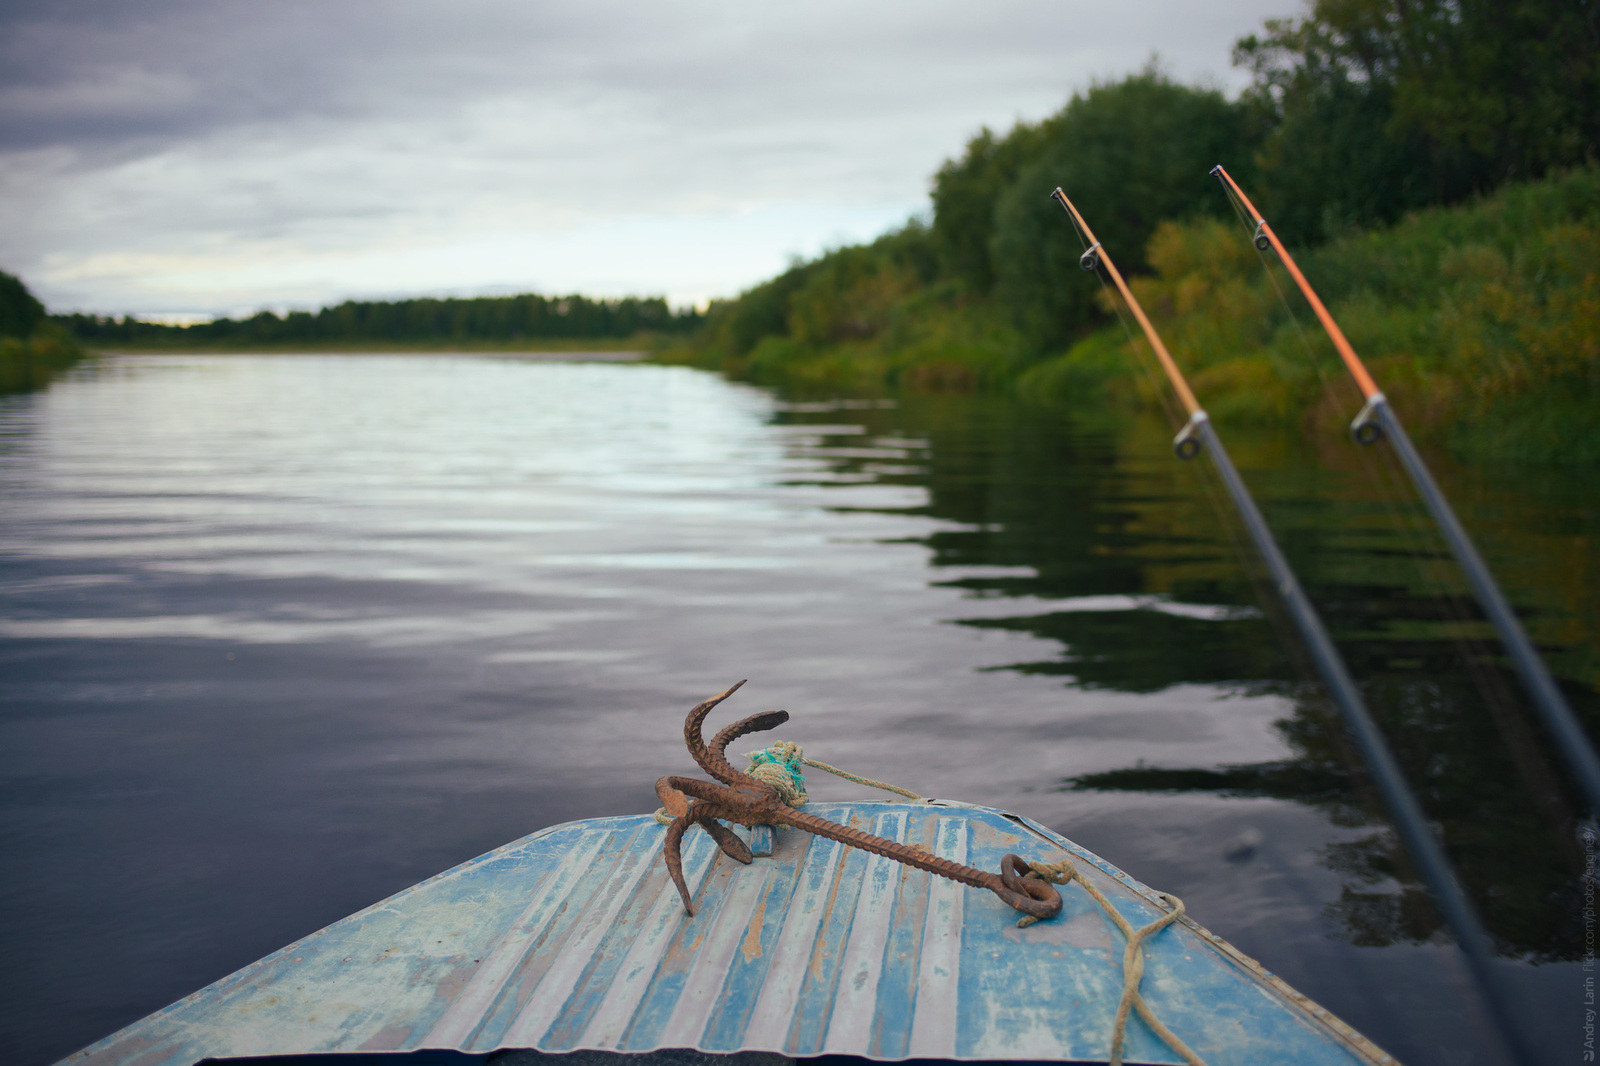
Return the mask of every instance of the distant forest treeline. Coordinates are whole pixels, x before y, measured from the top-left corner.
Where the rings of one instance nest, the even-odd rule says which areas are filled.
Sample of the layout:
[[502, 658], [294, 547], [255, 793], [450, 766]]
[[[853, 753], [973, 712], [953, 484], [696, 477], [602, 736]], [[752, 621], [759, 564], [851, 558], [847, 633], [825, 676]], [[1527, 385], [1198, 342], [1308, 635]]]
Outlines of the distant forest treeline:
[[1571, 459], [1573, 436], [1600, 437], [1600, 307], [1600, 5], [1593, 0], [1316, 0], [1304, 17], [1273, 21], [1237, 42], [1233, 58], [1253, 79], [1239, 97], [1174, 82], [1155, 67], [1075, 95], [1057, 114], [998, 133], [984, 128], [931, 178], [932, 214], [868, 244], [838, 248], [710, 308], [705, 326], [669, 357], [748, 376], [939, 389], [1004, 388], [1090, 402], [1149, 403], [1106, 295], [1077, 265], [1083, 247], [1050, 190], [1063, 185], [1124, 271], [1149, 280], [1157, 328], [1183, 326], [1179, 357], [1192, 370], [1220, 367], [1208, 382], [1238, 417], [1282, 422], [1313, 413], [1329, 380], [1278, 303], [1210, 168], [1223, 162], [1314, 273], [1366, 355], [1405, 373], [1401, 389], [1428, 400], [1428, 417], [1439, 428], [1516, 409], [1541, 422], [1531, 437], [1513, 425], [1486, 434], [1495, 453]]
[[542, 340], [628, 339], [644, 334], [679, 334], [698, 327], [704, 317], [694, 310], [673, 311], [663, 298], [593, 299], [579, 295], [560, 297], [525, 295], [455, 299], [422, 298], [393, 301], [349, 301], [314, 312], [292, 311], [282, 316], [266, 310], [244, 319], [223, 318], [186, 326], [166, 325], [137, 319], [75, 314], [54, 317], [87, 344], [135, 347], [176, 346], [264, 347], [362, 343], [443, 344], [511, 343]]

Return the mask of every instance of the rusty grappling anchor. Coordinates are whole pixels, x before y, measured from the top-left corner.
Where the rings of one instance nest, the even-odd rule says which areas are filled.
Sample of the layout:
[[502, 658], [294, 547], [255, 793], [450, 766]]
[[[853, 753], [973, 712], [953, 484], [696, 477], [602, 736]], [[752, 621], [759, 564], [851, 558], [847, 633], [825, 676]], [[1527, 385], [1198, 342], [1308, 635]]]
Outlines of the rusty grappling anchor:
[[788, 712], [780, 710], [748, 716], [720, 730], [707, 745], [701, 730], [708, 713], [746, 682], [742, 681], [691, 709], [685, 721], [684, 734], [688, 750], [700, 767], [722, 784], [678, 776], [664, 776], [656, 782], [656, 791], [668, 813], [675, 816], [667, 829], [664, 850], [665, 864], [690, 916], [695, 913], [682, 869], [681, 841], [689, 826], [698, 824], [709, 833], [725, 855], [745, 865], [753, 861], [748, 845], [721, 822], [734, 822], [751, 828], [758, 825], [791, 826], [970, 886], [987, 889], [1030, 919], [1048, 919], [1061, 912], [1062, 900], [1054, 885], [1031, 874], [1027, 863], [1014, 853], [1003, 856], [1000, 874], [989, 873], [950, 860], [938, 858], [912, 846], [869, 834], [802, 812], [784, 804], [774, 786], [734, 769], [724, 754], [730, 742], [751, 733], [775, 728], [788, 720]]

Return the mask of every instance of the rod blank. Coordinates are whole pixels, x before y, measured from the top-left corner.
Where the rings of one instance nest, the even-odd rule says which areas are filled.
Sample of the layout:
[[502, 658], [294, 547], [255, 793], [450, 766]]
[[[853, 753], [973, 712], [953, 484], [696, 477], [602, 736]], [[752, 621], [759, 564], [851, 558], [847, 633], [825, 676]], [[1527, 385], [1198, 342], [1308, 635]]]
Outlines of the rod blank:
[[1236, 195], [1255, 222], [1258, 247], [1263, 237], [1278, 256], [1315, 313], [1368, 402], [1351, 426], [1358, 443], [1371, 444], [1380, 436], [1387, 438], [1470, 584], [1483, 611], [1497, 631], [1528, 694], [1556, 743], [1556, 748], [1577, 786], [1591, 816], [1600, 818], [1600, 758], [1483, 559], [1411, 441], [1399, 419], [1343, 333], [1277, 235], [1221, 164], [1211, 171]]
[[1534, 1060], [1510, 1011], [1512, 992], [1493, 965], [1493, 945], [1476, 912], [1457, 881], [1442, 848], [1328, 632], [1288, 562], [1210, 420], [1108, 254], [1060, 187], [1051, 194], [1071, 215], [1092, 245], [1089, 251], [1102, 261], [1152, 346], [1168, 378], [1191, 415], [1173, 445], [1181, 459], [1204, 451], [1210, 458], [1271, 577], [1274, 586], [1361, 755], [1401, 841], [1463, 953], [1502, 1040], [1518, 1062], [1531, 1064]]

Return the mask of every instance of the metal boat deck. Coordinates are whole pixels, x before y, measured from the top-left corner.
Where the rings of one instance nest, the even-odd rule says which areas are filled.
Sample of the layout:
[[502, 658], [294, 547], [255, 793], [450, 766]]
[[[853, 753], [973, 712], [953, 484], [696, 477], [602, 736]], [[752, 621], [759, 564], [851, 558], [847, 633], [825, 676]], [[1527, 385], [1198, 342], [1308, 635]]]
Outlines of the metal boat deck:
[[[187, 1066], [204, 1058], [435, 1049], [480, 1053], [506, 1048], [640, 1052], [681, 1047], [709, 1052], [768, 1051], [795, 1057], [840, 1054], [879, 1059], [1106, 1061], [1121, 985], [1122, 936], [1081, 885], [1063, 886], [1064, 910], [1054, 919], [1019, 930], [1015, 913], [990, 894], [792, 829], [743, 831], [757, 857], [749, 867], [730, 861], [696, 828], [685, 840], [685, 868], [698, 914], [687, 918], [661, 861], [664, 827], [645, 816], [586, 820], [546, 829], [440, 874], [291, 945], [71, 1056], [73, 1066]], [[1386, 1064], [1392, 1058], [1186, 917], [1147, 941], [1143, 994], [1159, 1018], [1209, 1063]], [[987, 870], [1009, 851], [1042, 862], [1069, 856], [1136, 928], [1162, 914], [1160, 897], [1106, 862], [1030, 820], [988, 809], [937, 803], [813, 803], [808, 811]], [[1155, 1064], [1180, 1060], [1136, 1017], [1127, 1026], [1126, 1061]]]

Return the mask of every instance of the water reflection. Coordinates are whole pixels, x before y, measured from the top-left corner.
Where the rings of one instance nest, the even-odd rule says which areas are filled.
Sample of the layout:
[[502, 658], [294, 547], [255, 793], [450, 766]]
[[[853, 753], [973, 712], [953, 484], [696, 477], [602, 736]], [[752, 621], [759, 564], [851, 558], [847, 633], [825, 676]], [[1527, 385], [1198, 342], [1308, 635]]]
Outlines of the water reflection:
[[[1063, 435], [1056, 415], [986, 400], [907, 399], [893, 417], [863, 410], [852, 446], [828, 450], [830, 476], [912, 477], [929, 487], [928, 514], [962, 523], [927, 537], [934, 567], [995, 567], [996, 573], [945, 581], [978, 597], [1025, 601], [1026, 610], [957, 620], [964, 626], [1027, 634], [1057, 648], [1056, 654], [990, 668], [1059, 678], [1076, 688], [1151, 694], [1189, 683], [1285, 698], [1294, 711], [1274, 724], [1294, 758], [1246, 764], [1123, 767], [1073, 776], [1066, 789], [1269, 798], [1313, 806], [1337, 825], [1371, 827], [1358, 838], [1327, 844], [1321, 859], [1344, 883], [1326, 912], [1340, 935], [1360, 946], [1431, 941], [1441, 924], [1388, 826], [1356, 755], [1256, 576], [1220, 496], [1199, 469], [1170, 461], [1159, 425], [1103, 426]], [[1329, 625], [1424, 809], [1438, 826], [1459, 875], [1506, 954], [1541, 960], [1574, 960], [1582, 955], [1582, 859], [1572, 801], [1546, 737], [1447, 556], [1380, 456], [1298, 451], [1290, 441], [1259, 436], [1234, 445], [1286, 552]], [[1509, 561], [1513, 587], [1579, 715], [1600, 735], [1592, 651], [1595, 588], [1562, 577], [1594, 572], [1593, 503], [1573, 481], [1547, 477], [1536, 485], [1451, 469], [1448, 490], [1465, 497], [1490, 556]], [[917, 467], [890, 473], [874, 467], [889, 441], [922, 459]], [[784, 420], [838, 419], [838, 410], [792, 404]]]
[[[364, 905], [513, 838], [564, 819], [653, 810], [655, 778], [690, 766], [679, 735], [688, 705], [746, 676], [732, 716], [783, 706], [795, 716], [783, 732], [821, 760], [933, 794], [1027, 812], [1188, 903], [1191, 913], [1410, 1063], [1470, 1062], [1479, 1047], [1470, 1000], [1344, 746], [1199, 466], [1174, 462], [1161, 427], [974, 398], [779, 395], [673, 367], [548, 365], [445, 357], [188, 357], [108, 359], [35, 396], [0, 400], [0, 921], [0, 1039], [20, 1064], [44, 1063]], [[1350, 447], [1231, 436], [1232, 449], [1331, 625], [1507, 953], [1540, 960], [1573, 957], [1576, 883], [1566, 792], [1548, 768], [1549, 752], [1453, 577], [1406, 507], [1387, 503]], [[1596, 508], [1568, 479], [1445, 469], [1440, 474], [1581, 711], [1594, 721], [1600, 625]], [[1518, 968], [1550, 1021], [1572, 964]]]

